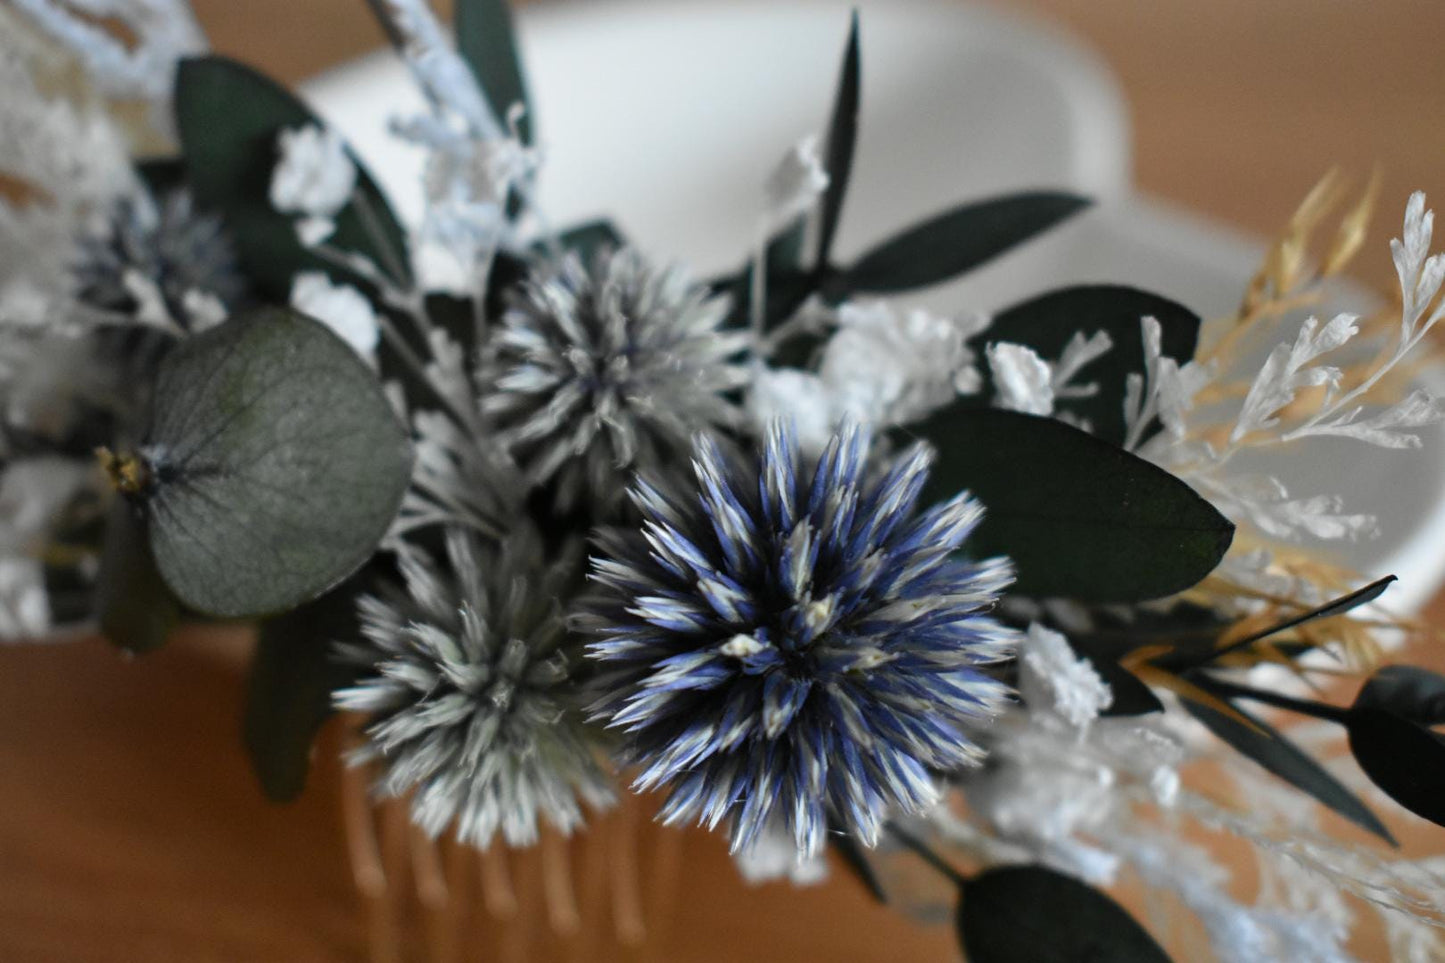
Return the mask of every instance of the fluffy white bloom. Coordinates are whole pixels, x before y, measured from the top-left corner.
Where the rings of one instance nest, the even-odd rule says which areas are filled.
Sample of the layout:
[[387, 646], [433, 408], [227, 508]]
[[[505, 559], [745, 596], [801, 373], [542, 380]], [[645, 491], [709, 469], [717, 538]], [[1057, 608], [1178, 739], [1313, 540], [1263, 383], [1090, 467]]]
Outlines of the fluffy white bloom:
[[817, 136], [809, 135], [790, 148], [770, 174], [765, 185], [765, 196], [770, 224], [782, 225], [808, 210], [829, 185], [829, 175], [824, 169], [818, 153]]
[[1102, 329], [1087, 337], [1081, 332], [1074, 333], [1056, 363], [1047, 362], [1027, 346], [1005, 342], [991, 343], [987, 349], [987, 357], [996, 392], [993, 402], [996, 407], [1043, 416], [1054, 415], [1056, 400], [1090, 397], [1098, 391], [1097, 383], [1073, 384], [1074, 379], [1082, 369], [1112, 348], [1112, 341]]
[[1028, 346], [1004, 342], [987, 345], [986, 354], [996, 392], [993, 403], [997, 408], [1044, 416], [1052, 415], [1054, 408], [1054, 395], [1052, 385], [1052, 368]]
[[790, 422], [798, 448], [815, 455], [823, 450], [837, 422], [828, 389], [817, 374], [789, 368], [761, 368], [754, 373], [747, 399], [747, 412], [750, 419], [760, 430], [779, 420]]
[[1111, 688], [1102, 680], [1089, 661], [1076, 655], [1063, 635], [1032, 622], [1020, 651], [1019, 666], [1019, 690], [1031, 711], [1051, 713], [1078, 728], [1085, 728], [1098, 717], [1099, 713], [1113, 703]]
[[900, 317], [885, 301], [847, 302], [837, 310], [838, 327], [825, 348], [818, 374], [830, 395], [836, 419], [848, 414], [863, 423], [894, 424], [914, 420], [947, 403], [959, 392], [977, 384], [977, 374], [972, 368], [973, 355], [966, 346], [967, 339], [987, 326], [988, 319], [973, 314], [951, 319], [915, 309]]
[[747, 883], [755, 885], [777, 880], [787, 880], [797, 886], [816, 885], [826, 880], [828, 875], [827, 861], [822, 855], [810, 857], [800, 851], [783, 821], [776, 820], [763, 827], [753, 845], [733, 854], [733, 860], [740, 874]]
[[298, 310], [324, 323], [347, 342], [363, 358], [374, 362], [379, 336], [377, 316], [369, 300], [354, 287], [344, 284], [333, 284], [324, 272], [302, 272], [295, 277], [290, 296], [290, 304]]
[[283, 129], [278, 136], [279, 160], [273, 172], [269, 195], [271, 203], [278, 211], [322, 218], [332, 218], [347, 204], [356, 186], [357, 169], [347, 152], [342, 138], [331, 129], [309, 124], [299, 128]]

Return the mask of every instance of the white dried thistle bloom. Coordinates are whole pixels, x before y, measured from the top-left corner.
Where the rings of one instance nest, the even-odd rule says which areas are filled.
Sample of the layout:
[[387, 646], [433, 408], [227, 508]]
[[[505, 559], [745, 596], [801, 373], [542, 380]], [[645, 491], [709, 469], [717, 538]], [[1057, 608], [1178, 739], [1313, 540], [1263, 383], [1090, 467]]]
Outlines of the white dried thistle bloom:
[[746, 333], [721, 329], [729, 307], [725, 299], [713, 297], [678, 268], [656, 269], [634, 250], [602, 251], [588, 267], [573, 255], [525, 283], [508, 308], [484, 366], [482, 411], [499, 426], [500, 437], [534, 486], [555, 482], [557, 504], [565, 510], [589, 502], [607, 507], [619, 500], [635, 469], [655, 466], [667, 450], [685, 450], [695, 430], [735, 423], [739, 412], [726, 393], [746, 382], [746, 369], [734, 360], [748, 343]]
[[558, 600], [579, 576], [581, 554], [577, 549], [550, 563], [544, 560], [538, 537], [522, 529], [496, 543], [484, 542], [469, 531], [447, 529], [445, 570], [415, 548], [398, 555], [406, 589], [361, 599], [363, 642], [341, 645], [340, 657], [363, 668], [359, 682], [334, 694], [336, 707], [371, 715], [357, 760], [380, 762], [379, 793], [392, 798], [409, 794], [412, 820], [433, 838], [455, 823], [458, 839], [485, 849], [499, 832], [509, 846], [531, 845], [537, 840], [539, 818], [567, 834], [583, 822], [582, 801], [599, 808], [612, 801], [611, 783], [599, 764], [577, 704], [580, 652], [574, 654]]

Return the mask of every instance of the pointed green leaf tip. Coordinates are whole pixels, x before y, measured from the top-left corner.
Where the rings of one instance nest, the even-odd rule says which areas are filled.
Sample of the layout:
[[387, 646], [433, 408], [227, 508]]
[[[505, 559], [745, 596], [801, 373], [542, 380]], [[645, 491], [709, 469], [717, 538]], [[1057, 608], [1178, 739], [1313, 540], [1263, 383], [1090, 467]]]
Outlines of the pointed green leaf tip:
[[472, 71], [499, 120], [505, 124], [507, 113], [515, 103], [523, 104], [524, 112], [518, 124], [518, 133], [524, 144], [532, 145], [535, 128], [509, 5], [505, 0], [456, 0], [454, 23], [458, 52]]
[[339, 338], [320, 323], [286, 309], [267, 309], [233, 319], [182, 343], [161, 364], [146, 447], [149, 486], [141, 496], [155, 562], [167, 585], [185, 606], [214, 617], [245, 618], [284, 611], [315, 597], [348, 576], [369, 558], [394, 517], [409, 481], [412, 456], [408, 436], [389, 404], [373, 371]]
[[1204, 704], [1183, 699], [1185, 709], [1221, 740], [1271, 773], [1291, 784], [1350, 821], [1394, 845], [1395, 841], [1390, 832], [1359, 798], [1280, 733], [1262, 720], [1248, 714], [1237, 706], [1232, 707], [1255, 727], [1250, 727]]
[[859, 36], [859, 17], [855, 8], [850, 19], [850, 28], [836, 90], [824, 151], [824, 166], [830, 178], [820, 206], [816, 268], [822, 271], [828, 263], [851, 173], [857, 136], [861, 95], [861, 62]]
[[1017, 567], [1016, 591], [1032, 596], [1072, 598], [1092, 602], [1125, 602], [1164, 597], [1194, 586], [1214, 569], [1231, 543], [1234, 526], [1190, 487], [1166, 471], [1122, 449], [1057, 420], [1001, 410], [970, 409], [958, 401], [909, 429], [934, 444], [938, 458], [922, 498], [925, 504], [946, 499], [967, 488], [984, 506], [983, 522], [966, 547], [972, 556], [1009, 555]]

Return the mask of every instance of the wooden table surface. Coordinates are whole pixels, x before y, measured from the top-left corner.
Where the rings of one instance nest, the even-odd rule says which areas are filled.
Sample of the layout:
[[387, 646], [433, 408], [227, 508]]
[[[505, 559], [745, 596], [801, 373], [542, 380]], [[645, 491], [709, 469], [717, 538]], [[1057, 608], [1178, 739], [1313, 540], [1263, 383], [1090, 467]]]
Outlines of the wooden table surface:
[[[338, 766], [324, 760], [306, 796], [288, 807], [266, 805], [253, 783], [239, 748], [240, 677], [192, 644], [129, 661], [96, 642], [56, 647], [20, 647], [0, 653], [0, 961], [360, 961], [366, 946], [337, 818]], [[1385, 248], [1409, 190], [1423, 187], [1445, 202], [1445, 68], [1445, 4], [1427, 0], [1210, 0], [1022, 0], [1014, 9], [1063, 23], [1099, 51], [1118, 76], [1133, 113], [1137, 181], [1144, 190], [1261, 234], [1275, 231], [1307, 189], [1333, 164], [1362, 178], [1376, 162], [1385, 171], [1380, 216], [1359, 274], [1382, 285], [1392, 277]], [[749, 890], [737, 882], [717, 839], [691, 833], [684, 838], [676, 920], [652, 958], [693, 963], [742, 959], [848, 961], [953, 959], [952, 937], [873, 906], [847, 878], [804, 892], [777, 886]], [[358, 0], [198, 0], [197, 7], [216, 47], [292, 81], [380, 42]], [[1440, 833], [1416, 822], [1405, 830], [1412, 846], [1440, 850]], [[1445, 600], [1436, 598], [1430, 617], [1445, 615]], [[1361, 946], [1363, 959], [1383, 959], [1378, 950]]]

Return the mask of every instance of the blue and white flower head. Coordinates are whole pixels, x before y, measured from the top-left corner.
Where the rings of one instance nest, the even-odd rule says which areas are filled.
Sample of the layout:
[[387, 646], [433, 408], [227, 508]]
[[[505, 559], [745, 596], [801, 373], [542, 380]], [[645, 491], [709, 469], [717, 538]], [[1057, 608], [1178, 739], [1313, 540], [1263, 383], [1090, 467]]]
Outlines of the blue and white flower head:
[[830, 826], [875, 844], [889, 812], [917, 812], [939, 800], [935, 774], [976, 764], [984, 754], [970, 732], [1002, 709], [1009, 690], [983, 667], [1011, 656], [1017, 635], [994, 620], [988, 610], [1013, 577], [1007, 560], [965, 561], [956, 556], [983, 513], [967, 492], [921, 511], [917, 504], [932, 456], [923, 444], [889, 458], [870, 458], [870, 440], [852, 423], [839, 429], [815, 463], [800, 454], [788, 430], [774, 423], [758, 457], [731, 451], [706, 434], [694, 442], [695, 486], [685, 491], [643, 478], [630, 493], [644, 520], [640, 531], [609, 531], [600, 536], [592, 573], [596, 588], [577, 624], [594, 638], [588, 654], [602, 665], [604, 696], [593, 709], [624, 736], [624, 762], [640, 766], [636, 789], [671, 788], [660, 818], [669, 823], [693, 819], [712, 827], [729, 818], [733, 851], [748, 849], [774, 818], [782, 820], [803, 857], [819, 854]]
[[198, 210], [189, 191], [177, 188], [153, 198], [142, 192], [120, 199], [113, 209], [108, 232], [102, 237], [82, 240], [73, 272], [77, 298], [83, 305], [133, 318], [137, 322], [180, 333], [195, 332], [223, 320], [229, 308], [246, 298], [247, 287], [232, 240], [219, 217]]
[[410, 794], [412, 820], [433, 838], [454, 823], [460, 840], [485, 848], [498, 832], [510, 846], [530, 845], [537, 839], [539, 818], [568, 833], [582, 823], [581, 800], [597, 808], [611, 802], [612, 790], [589, 738], [581, 707], [573, 703], [584, 661], [571, 645], [559, 602], [579, 576], [581, 553], [574, 551], [551, 563], [544, 561], [538, 538], [522, 530], [494, 545], [461, 528], [447, 529], [445, 571], [415, 549], [398, 555], [406, 589], [361, 599], [362, 642], [341, 646], [342, 659], [363, 668], [359, 682], [334, 694], [336, 707], [371, 715], [359, 761], [376, 760], [382, 764], [378, 792], [395, 798]]
[[534, 486], [556, 481], [558, 505], [566, 510], [589, 501], [606, 505], [625, 489], [634, 470], [654, 468], [667, 448], [685, 449], [692, 433], [700, 428], [729, 424], [737, 419], [736, 407], [725, 395], [746, 381], [746, 369], [734, 360], [747, 343], [746, 333], [719, 330], [729, 306], [677, 269], [655, 270], [635, 250], [603, 251], [588, 265], [570, 254], [549, 273], [529, 281], [507, 311], [484, 371], [490, 389], [482, 409], [499, 423], [501, 436]]

